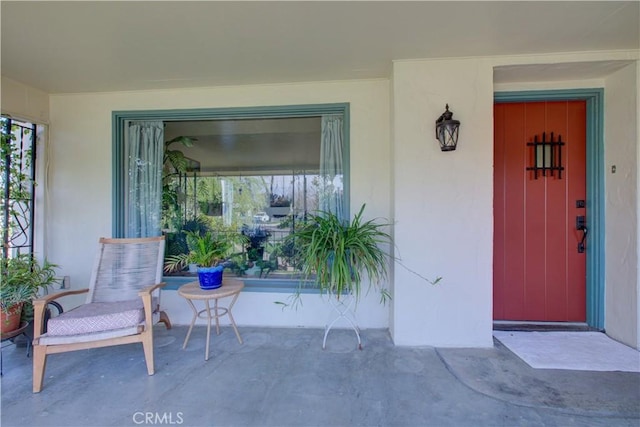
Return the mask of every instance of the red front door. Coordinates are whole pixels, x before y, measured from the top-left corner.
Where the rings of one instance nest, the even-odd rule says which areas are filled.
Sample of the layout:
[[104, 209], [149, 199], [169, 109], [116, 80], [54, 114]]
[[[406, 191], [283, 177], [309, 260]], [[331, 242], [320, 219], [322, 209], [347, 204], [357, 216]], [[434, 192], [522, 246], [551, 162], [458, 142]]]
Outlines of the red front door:
[[583, 248], [578, 248], [586, 232], [578, 228], [581, 216], [586, 220], [587, 210], [586, 191], [586, 103], [582, 101], [556, 101], [552, 102], [508, 103], [494, 104], [494, 320], [500, 320], [585, 322], [586, 318], [586, 239]]

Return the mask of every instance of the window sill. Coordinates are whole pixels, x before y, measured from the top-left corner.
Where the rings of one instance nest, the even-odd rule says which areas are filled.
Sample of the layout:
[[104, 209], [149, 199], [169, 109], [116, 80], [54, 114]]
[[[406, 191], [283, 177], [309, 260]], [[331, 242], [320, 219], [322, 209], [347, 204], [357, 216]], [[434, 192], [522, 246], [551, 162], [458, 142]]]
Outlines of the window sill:
[[[244, 282], [245, 286], [242, 292], [256, 292], [279, 293], [293, 293], [299, 291], [302, 293], [319, 293], [318, 289], [310, 284], [312, 282], [306, 282], [306, 286], [299, 290], [300, 281], [296, 280], [270, 279], [262, 279], [253, 277], [239, 277], [233, 276]], [[177, 290], [184, 284], [198, 280], [197, 276], [164, 276], [163, 280], [166, 284], [164, 290]]]

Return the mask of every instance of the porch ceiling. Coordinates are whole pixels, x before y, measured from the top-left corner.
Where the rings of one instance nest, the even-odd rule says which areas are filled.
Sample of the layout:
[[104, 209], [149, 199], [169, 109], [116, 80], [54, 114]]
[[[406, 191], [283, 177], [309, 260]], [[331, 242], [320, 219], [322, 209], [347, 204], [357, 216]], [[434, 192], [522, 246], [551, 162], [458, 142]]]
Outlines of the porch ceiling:
[[[389, 77], [393, 60], [425, 58], [526, 54], [627, 49], [639, 49], [639, 3], [635, 1], [508, 2], [460, 1], [436, 2], [207, 2], [30, 2], [2, 1], [1, 6], [1, 45], [2, 75], [50, 93], [138, 90], [219, 85], [259, 84]], [[610, 71], [607, 67], [579, 67], [572, 70], [572, 78], [579, 78], [583, 71], [591, 78]]]

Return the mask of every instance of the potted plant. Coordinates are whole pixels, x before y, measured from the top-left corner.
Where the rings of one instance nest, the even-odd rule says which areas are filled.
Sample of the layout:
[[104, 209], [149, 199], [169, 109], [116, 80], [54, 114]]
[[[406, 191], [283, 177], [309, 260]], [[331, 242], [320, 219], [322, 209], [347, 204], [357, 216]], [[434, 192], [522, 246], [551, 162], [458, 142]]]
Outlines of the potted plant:
[[286, 195], [271, 194], [270, 199], [270, 207], [290, 207], [291, 205], [291, 201]]
[[38, 296], [39, 291], [57, 282], [56, 271], [57, 265], [44, 261], [41, 266], [31, 254], [23, 254], [11, 258], [3, 256], [0, 260], [2, 283], [0, 290], [0, 310], [2, 334], [18, 329], [22, 321], [28, 321], [28, 314], [33, 312], [28, 308], [34, 298]]
[[321, 294], [327, 293], [339, 300], [345, 295], [352, 295], [358, 301], [362, 293], [362, 282], [365, 275], [369, 278], [369, 286], [380, 288], [383, 303], [389, 296], [386, 290], [379, 285], [387, 277], [388, 265], [391, 258], [382, 247], [391, 244], [391, 236], [383, 229], [390, 224], [376, 222], [372, 220], [364, 221], [362, 217], [366, 205], [363, 205], [351, 221], [343, 221], [334, 213], [320, 212], [316, 215], [310, 215], [309, 220], [288, 237], [295, 240], [303, 275], [308, 279], [315, 276], [314, 282]]
[[222, 191], [221, 186], [216, 177], [200, 177], [197, 181], [197, 197], [200, 213], [207, 216], [222, 216], [223, 210]]
[[237, 234], [215, 233], [208, 232], [203, 234], [191, 231], [186, 232], [187, 244], [189, 248], [189, 252], [167, 257], [165, 264], [165, 271], [170, 272], [182, 270], [189, 264], [196, 264], [198, 267], [198, 275], [201, 288], [206, 289], [216, 289], [222, 285], [222, 276], [224, 267], [222, 264], [233, 249], [233, 245], [238, 239]]
[[284, 195], [275, 194], [271, 193], [269, 200], [269, 207], [265, 209], [268, 215], [272, 217], [279, 218], [287, 216], [291, 213], [291, 199]]
[[355, 317], [353, 303], [357, 303], [363, 291], [362, 286], [363, 279], [367, 276], [369, 280], [369, 287], [377, 287], [380, 291], [383, 304], [389, 297], [388, 291], [380, 284], [387, 277], [388, 265], [391, 258], [382, 247], [392, 243], [391, 236], [383, 229], [390, 224], [377, 222], [373, 220], [364, 221], [362, 217], [365, 207], [364, 203], [351, 221], [343, 221], [336, 214], [329, 212], [320, 212], [316, 215], [310, 215], [308, 222], [290, 235], [289, 239], [294, 239], [299, 252], [302, 273], [307, 283], [311, 277], [321, 294], [329, 294], [329, 301], [339, 314], [325, 329], [323, 348], [325, 348], [327, 336], [333, 325], [340, 319], [344, 319], [350, 324], [358, 339], [358, 348], [362, 348], [359, 330]]
[[271, 235], [269, 231], [259, 226], [250, 228], [244, 224], [240, 232], [246, 239], [247, 243], [246, 249], [249, 261], [256, 261], [262, 259], [264, 252], [264, 247], [266, 242]]

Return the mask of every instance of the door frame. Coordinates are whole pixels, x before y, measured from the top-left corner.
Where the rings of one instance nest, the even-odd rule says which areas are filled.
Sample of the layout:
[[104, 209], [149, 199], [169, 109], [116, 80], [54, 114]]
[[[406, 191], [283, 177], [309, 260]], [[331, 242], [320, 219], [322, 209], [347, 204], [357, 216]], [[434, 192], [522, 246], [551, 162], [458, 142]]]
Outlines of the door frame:
[[589, 326], [604, 331], [604, 306], [605, 285], [604, 276], [605, 234], [604, 223], [605, 225], [604, 158], [604, 88], [588, 88], [586, 89], [570, 89], [548, 90], [494, 92], [494, 103], [505, 103], [547, 101], [563, 101], [582, 100], [586, 101], [586, 189], [588, 214], [587, 219], [587, 226], [590, 231], [587, 245], [589, 249], [586, 252], [586, 319]]

